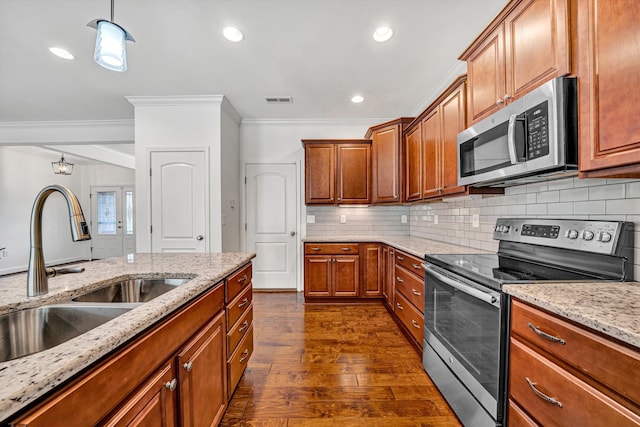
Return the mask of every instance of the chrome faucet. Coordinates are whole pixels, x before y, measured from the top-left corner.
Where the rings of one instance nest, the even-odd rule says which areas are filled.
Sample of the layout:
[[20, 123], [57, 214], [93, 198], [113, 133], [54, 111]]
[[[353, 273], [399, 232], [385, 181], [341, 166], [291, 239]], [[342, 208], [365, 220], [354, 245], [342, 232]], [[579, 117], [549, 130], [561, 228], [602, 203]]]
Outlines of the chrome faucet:
[[48, 277], [66, 273], [72, 273], [84, 271], [84, 268], [49, 269], [48, 271], [45, 267], [42, 245], [42, 214], [45, 202], [49, 195], [55, 192], [61, 193], [65, 198], [69, 210], [71, 231], [73, 241], [80, 241], [92, 239], [79, 202], [77, 198], [73, 192], [67, 188], [61, 185], [51, 185], [42, 189], [36, 197], [32, 210], [31, 216], [30, 233], [30, 256], [28, 269], [27, 288], [28, 297], [46, 294], [48, 291]]

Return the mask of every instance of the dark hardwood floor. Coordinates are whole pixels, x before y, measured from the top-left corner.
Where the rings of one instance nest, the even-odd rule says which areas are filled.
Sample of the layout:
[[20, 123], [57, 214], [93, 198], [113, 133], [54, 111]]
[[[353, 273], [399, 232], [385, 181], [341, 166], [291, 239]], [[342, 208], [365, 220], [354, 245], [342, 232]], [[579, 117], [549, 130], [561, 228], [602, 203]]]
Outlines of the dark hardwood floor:
[[410, 345], [381, 303], [349, 305], [329, 305], [305, 304], [301, 293], [255, 293], [253, 298], [254, 310], [254, 352], [222, 421], [222, 426], [460, 426], [459, 422], [422, 368], [420, 357]]

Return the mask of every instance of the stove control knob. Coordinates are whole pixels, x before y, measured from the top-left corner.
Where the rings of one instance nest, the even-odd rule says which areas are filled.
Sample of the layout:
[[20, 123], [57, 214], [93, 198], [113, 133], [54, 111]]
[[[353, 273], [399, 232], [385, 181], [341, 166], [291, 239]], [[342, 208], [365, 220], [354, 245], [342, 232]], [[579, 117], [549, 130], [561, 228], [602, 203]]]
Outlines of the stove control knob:
[[568, 230], [567, 235], [568, 238], [571, 239], [577, 239], [578, 237], [578, 231], [574, 229], [570, 229], [572, 230]]
[[510, 226], [506, 225], [504, 227], [503, 225], [502, 232], [504, 233], [508, 233], [510, 230]]
[[593, 239], [594, 238], [594, 234], [592, 231], [586, 230], [585, 230], [583, 234], [583, 239], [589, 241]]
[[608, 242], [612, 239], [612, 235], [610, 233], [606, 232], [602, 232], [601, 235], [601, 241], [604, 242]]

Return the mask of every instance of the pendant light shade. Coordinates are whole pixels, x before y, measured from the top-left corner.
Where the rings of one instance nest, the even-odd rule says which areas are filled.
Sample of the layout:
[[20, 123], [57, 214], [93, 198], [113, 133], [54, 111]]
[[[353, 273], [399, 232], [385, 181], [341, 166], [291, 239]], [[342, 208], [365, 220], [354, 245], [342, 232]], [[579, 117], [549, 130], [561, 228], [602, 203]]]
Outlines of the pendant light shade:
[[114, 4], [114, 0], [111, 0], [111, 21], [102, 19], [97, 19], [87, 24], [87, 26], [97, 29], [97, 34], [94, 55], [94, 59], [96, 63], [105, 68], [114, 71], [122, 72], [127, 70], [126, 50], [125, 41], [135, 41], [131, 35], [121, 26], [113, 22]]
[[73, 170], [74, 164], [65, 161], [63, 153], [61, 155], [61, 159], [56, 162], [51, 162], [52, 168], [54, 174], [63, 175], [71, 175]]

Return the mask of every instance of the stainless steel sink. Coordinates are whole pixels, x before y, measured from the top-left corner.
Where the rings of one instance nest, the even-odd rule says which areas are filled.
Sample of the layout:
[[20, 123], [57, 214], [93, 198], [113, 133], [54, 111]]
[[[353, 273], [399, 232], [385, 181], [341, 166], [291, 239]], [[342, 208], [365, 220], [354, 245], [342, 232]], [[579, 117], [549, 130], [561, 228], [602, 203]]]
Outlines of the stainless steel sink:
[[149, 301], [154, 298], [171, 290], [178, 286], [188, 282], [192, 278], [170, 278], [150, 279], [138, 278], [117, 282], [76, 297], [72, 301], [83, 302], [122, 303], [140, 303]]
[[0, 316], [0, 362], [11, 360], [51, 348], [86, 332], [132, 309], [136, 305], [106, 305], [69, 303], [43, 306], [10, 313]]

